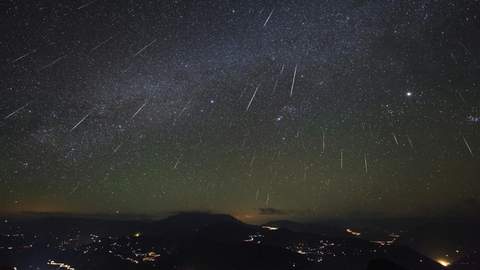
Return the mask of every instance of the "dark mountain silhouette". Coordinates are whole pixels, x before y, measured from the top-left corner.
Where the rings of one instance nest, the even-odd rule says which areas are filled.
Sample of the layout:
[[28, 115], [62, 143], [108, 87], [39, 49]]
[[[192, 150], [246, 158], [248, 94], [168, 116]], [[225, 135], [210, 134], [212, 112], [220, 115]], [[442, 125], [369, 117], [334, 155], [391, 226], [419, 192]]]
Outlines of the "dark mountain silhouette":
[[467, 255], [454, 262], [450, 265], [449, 265], [448, 269], [455, 270], [476, 270], [480, 269], [480, 251], [476, 251], [476, 252]]
[[[246, 224], [228, 215], [197, 213], [178, 213], [161, 220], [126, 220], [65, 216], [16, 219], [11, 219], [8, 223], [0, 224], [2, 247], [11, 246], [14, 252], [0, 248], [0, 261], [21, 269], [40, 264], [43, 270], [47, 261], [51, 259], [69, 263], [78, 269], [260, 269], [264, 270], [273, 269], [347, 269], [358, 270], [383, 268], [413, 270], [439, 270], [443, 269], [440, 265], [410, 248], [402, 246], [380, 246], [367, 240], [347, 234], [341, 224], [305, 224], [288, 221], [279, 221], [267, 223], [275, 228]], [[143, 260], [151, 250], [159, 256], [146, 261]], [[22, 237], [6, 237], [14, 234]]]
[[388, 260], [384, 259], [375, 259], [371, 261], [370, 261], [368, 265], [367, 270], [406, 270], [406, 269]]
[[219, 223], [232, 223], [243, 224], [242, 222], [229, 215], [225, 214], [214, 214], [203, 212], [183, 212], [170, 216], [160, 222], [166, 223], [177, 224], [177, 225], [194, 224], [201, 226], [204, 226]]
[[457, 254], [456, 250], [479, 250], [480, 236], [480, 221], [469, 219], [453, 219], [433, 219], [422, 222], [410, 227], [404, 234], [404, 236], [400, 240], [400, 244], [409, 246], [423, 253], [434, 257], [444, 255], [440, 254], [432, 253], [432, 250], [441, 250], [445, 253], [449, 253], [451, 260], [456, 260], [465, 255], [463, 252]]
[[223, 214], [215, 214], [196, 212], [191, 213], [185, 212], [186, 213], [181, 213], [170, 216], [163, 220], [155, 222], [155, 226], [163, 227], [161, 228], [166, 229], [186, 230], [195, 229], [197, 230], [203, 227], [219, 224], [232, 224], [240, 226], [244, 226], [247, 225], [229, 215]]

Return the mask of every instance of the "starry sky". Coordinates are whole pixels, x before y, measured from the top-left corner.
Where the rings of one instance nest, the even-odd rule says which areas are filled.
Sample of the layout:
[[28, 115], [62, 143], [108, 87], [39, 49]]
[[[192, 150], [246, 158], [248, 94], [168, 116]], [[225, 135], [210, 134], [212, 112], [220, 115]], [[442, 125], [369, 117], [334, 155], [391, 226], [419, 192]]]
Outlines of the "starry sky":
[[242, 0], [220, 1], [53, 0], [23, 1], [9, 0], [1, 3], [0, 72], [0, 212], [51, 212], [155, 215], [175, 211], [208, 211], [228, 213], [244, 218], [267, 217], [351, 218], [359, 217], [471, 216], [480, 210], [480, 2], [476, 0], [371, 1], [367, 0], [277, 1]]

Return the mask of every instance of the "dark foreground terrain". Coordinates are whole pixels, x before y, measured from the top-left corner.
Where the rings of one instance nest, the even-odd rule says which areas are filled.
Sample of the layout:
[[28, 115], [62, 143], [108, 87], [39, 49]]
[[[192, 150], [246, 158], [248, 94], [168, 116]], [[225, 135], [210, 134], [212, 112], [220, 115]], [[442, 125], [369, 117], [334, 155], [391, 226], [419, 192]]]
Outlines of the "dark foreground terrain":
[[[356, 225], [362, 232], [337, 224], [303, 224], [284, 221], [272, 222], [262, 226], [249, 225], [241, 222], [228, 215], [218, 215], [198, 213], [182, 213], [159, 221], [132, 219], [125, 220], [78, 217], [48, 217], [44, 216], [4, 218], [0, 226], [0, 269], [226, 269], [360, 269], [397, 269], [414, 270], [445, 269], [440, 263], [410, 248], [409, 242], [414, 242], [413, 230], [389, 232], [379, 229], [368, 230]], [[465, 270], [478, 269], [479, 256], [474, 247], [470, 245], [468, 254], [455, 254], [459, 258], [446, 269]], [[422, 230], [423, 226], [417, 226], [416, 230]], [[424, 237], [427, 232], [420, 232]]]

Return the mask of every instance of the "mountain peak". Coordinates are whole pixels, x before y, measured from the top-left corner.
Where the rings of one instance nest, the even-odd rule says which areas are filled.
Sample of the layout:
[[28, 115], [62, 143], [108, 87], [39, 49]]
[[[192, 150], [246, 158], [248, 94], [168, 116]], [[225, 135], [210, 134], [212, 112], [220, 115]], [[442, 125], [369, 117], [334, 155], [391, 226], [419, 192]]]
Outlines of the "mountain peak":
[[197, 225], [204, 226], [221, 223], [230, 223], [241, 224], [242, 222], [229, 215], [225, 214], [217, 214], [205, 212], [181, 212], [168, 217], [163, 221], [168, 223], [189, 224], [193, 224]]

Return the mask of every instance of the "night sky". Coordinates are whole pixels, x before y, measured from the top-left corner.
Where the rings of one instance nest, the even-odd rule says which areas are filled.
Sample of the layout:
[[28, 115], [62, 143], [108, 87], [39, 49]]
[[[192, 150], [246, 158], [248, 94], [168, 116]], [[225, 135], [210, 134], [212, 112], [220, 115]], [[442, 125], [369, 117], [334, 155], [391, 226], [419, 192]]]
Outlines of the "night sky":
[[208, 211], [228, 213], [244, 219], [263, 217], [351, 218], [360, 217], [472, 216], [480, 210], [480, 2], [476, 0], [454, 1], [364, 1], [286, 1], [133, 1], [94, 0], [76, 1], [10, 1], [1, 3], [0, 72], [0, 212], [20, 211], [154, 215], [178, 211]]

